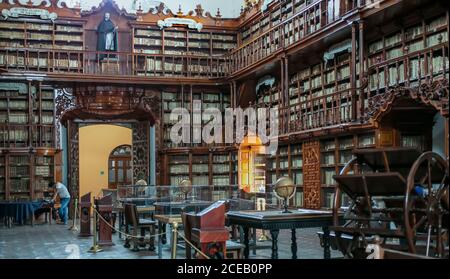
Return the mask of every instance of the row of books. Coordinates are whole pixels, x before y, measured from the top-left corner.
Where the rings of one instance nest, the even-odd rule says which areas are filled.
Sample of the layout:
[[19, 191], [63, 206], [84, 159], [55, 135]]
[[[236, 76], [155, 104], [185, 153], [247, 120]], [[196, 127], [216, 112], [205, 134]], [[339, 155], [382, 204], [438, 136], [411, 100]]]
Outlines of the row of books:
[[10, 180], [10, 191], [13, 192], [17, 193], [26, 192], [24, 193], [29, 192], [30, 188], [29, 189], [30, 181], [29, 179], [14, 179]]
[[324, 153], [326, 154], [322, 154], [322, 164], [327, 165], [331, 165], [335, 164], [335, 158], [333, 153], [329, 154], [331, 153]]
[[51, 170], [50, 166], [36, 166], [35, 169], [35, 175], [38, 176], [42, 176], [46, 177], [51, 176]]
[[227, 155], [214, 155], [213, 158], [213, 163], [227, 163], [228, 165], [229, 160], [229, 156]]
[[177, 164], [175, 165], [171, 165], [169, 170], [171, 174], [186, 173], [190, 172], [189, 171], [189, 165], [187, 164]]
[[10, 22], [12, 21], [6, 22], [7, 21], [3, 22], [2, 23], [2, 28], [5, 29], [25, 29], [25, 26], [27, 30], [45, 31], [49, 31], [56, 30], [54, 31], [76, 32], [83, 32], [83, 28], [80, 24], [80, 26], [68, 25], [61, 25], [57, 24], [55, 25], [39, 23], [26, 23], [26, 27], [24, 22]]
[[25, 176], [29, 175], [29, 167], [27, 166], [12, 166], [11, 164], [10, 169], [10, 174], [12, 177]]
[[165, 40], [164, 43], [165, 46], [176, 47], [186, 47], [188, 42], [184, 41], [168, 40]]
[[25, 39], [25, 34], [24, 32], [16, 31], [4, 31], [0, 32], [0, 38], [11, 39]]
[[135, 38], [135, 44], [138, 44], [152, 46], [161, 46], [162, 44], [162, 40], [160, 39], [141, 38], [140, 38]]
[[214, 173], [218, 173], [229, 172], [230, 170], [229, 164], [228, 163], [226, 164], [213, 164], [213, 171]]
[[195, 173], [205, 173], [209, 172], [209, 168], [208, 164], [192, 164], [192, 172]]
[[0, 47], [9, 48], [23, 48], [24, 46], [24, 42], [18, 41], [0, 41]]
[[82, 26], [66, 25], [58, 25], [58, 24], [54, 26], [56, 27], [55, 29], [56, 31], [69, 32], [83, 32], [83, 28]]
[[10, 156], [9, 161], [10, 159], [10, 165], [28, 165], [29, 163], [29, 157], [27, 156]]
[[135, 34], [138, 36], [149, 36], [162, 37], [162, 32], [159, 30], [140, 29], [135, 29]]
[[333, 185], [335, 184], [335, 180], [334, 180], [333, 176], [336, 175], [336, 171], [333, 169], [322, 169], [322, 184], [325, 185]]
[[[27, 39], [40, 40], [53, 40], [53, 36], [52, 34], [42, 33], [27, 33]], [[56, 39], [56, 36], [55, 37]]]
[[160, 49], [134, 49], [134, 52], [137, 53], [154, 54], [161, 54], [162, 52], [162, 50]]
[[35, 164], [38, 165], [51, 165], [53, 161], [53, 158], [52, 157], [42, 156], [36, 156], [35, 159]]
[[[5, 101], [1, 101], [0, 104], [0, 108], [7, 108], [9, 107], [11, 109], [28, 109], [28, 102], [25, 100], [9, 100], [9, 103]], [[9, 96], [12, 97], [19, 97], [17, 96]]]
[[195, 185], [205, 186], [209, 185], [209, 176], [207, 175], [199, 176], [193, 175], [192, 178], [192, 184]]
[[[229, 186], [230, 184], [230, 180], [229, 176], [220, 176], [214, 175], [212, 178], [214, 187], [215, 186]], [[216, 194], [221, 194], [221, 195], [220, 199], [221, 197], [222, 199], [225, 194], [225, 192], [221, 192], [217, 191], [213, 192], [213, 195]]]
[[402, 135], [401, 140], [402, 146], [404, 147], [408, 147], [417, 148], [421, 150], [424, 150], [425, 144], [424, 136], [422, 135]]
[[[195, 41], [189, 41], [188, 45], [190, 49], [191, 48], [209, 48], [210, 46], [209, 42]], [[220, 43], [219, 45], [221, 45]]]
[[73, 42], [83, 42], [83, 37], [79, 35], [63, 34], [56, 34], [54, 37], [55, 40], [63, 41], [67, 41], [68, 43]]
[[16, 142], [24, 142], [28, 140], [28, 130], [26, 129], [10, 129], [9, 132], [9, 136], [7, 131], [4, 130], [0, 131], [0, 142], [7, 142], [8, 140]]
[[235, 43], [217, 43], [213, 42], [213, 48], [215, 49], [219, 49], [228, 50], [233, 49], [237, 47], [237, 44]]

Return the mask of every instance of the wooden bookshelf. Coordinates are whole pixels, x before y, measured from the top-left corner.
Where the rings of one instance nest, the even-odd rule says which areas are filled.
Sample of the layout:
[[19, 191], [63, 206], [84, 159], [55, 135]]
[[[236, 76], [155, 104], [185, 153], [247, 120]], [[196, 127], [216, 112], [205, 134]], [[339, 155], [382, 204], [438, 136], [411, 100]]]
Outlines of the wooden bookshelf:
[[41, 50], [53, 50], [84, 51], [84, 26], [82, 22], [66, 21], [55, 21], [54, 23], [42, 20], [21, 18], [22, 19], [9, 19], [0, 25], [0, 46], [6, 49], [19, 48], [28, 48], [27, 55], [23, 52], [17, 53], [12, 52], [7, 55], [2, 53], [0, 56], [0, 65], [7, 61], [10, 66], [26, 66], [31, 70], [36, 70], [47, 68], [54, 63], [61, 67], [65, 66], [68, 67], [70, 61], [73, 61], [71, 67], [78, 66], [73, 62], [77, 62], [76, 58], [66, 56], [52, 57], [50, 53]]
[[[207, 144], [201, 143], [194, 143], [193, 138], [193, 124], [196, 123], [196, 125], [202, 128], [211, 120], [208, 115], [203, 112], [207, 109], [219, 109], [223, 114], [223, 118], [225, 109], [231, 107], [231, 102], [229, 93], [224, 93], [216, 91], [203, 90], [199, 92], [188, 92], [187, 88], [183, 88], [183, 90], [168, 92], [162, 92], [162, 105], [163, 119], [162, 123], [163, 133], [163, 142], [165, 148], [173, 148], [191, 146], [202, 146]], [[170, 134], [171, 129], [179, 120], [170, 120], [170, 116], [173, 109], [176, 108], [185, 108], [190, 114], [190, 120], [192, 125], [190, 125], [192, 143], [184, 143], [176, 144], [171, 141]], [[201, 110], [200, 115], [193, 115], [193, 109], [194, 101], [201, 106], [197, 108]]]
[[305, 130], [333, 124], [350, 122], [352, 118], [352, 103], [350, 91], [351, 87], [350, 78], [350, 64], [351, 66], [350, 54], [346, 53], [336, 57], [330, 61], [314, 65], [304, 69], [292, 75], [289, 87], [289, 104], [291, 131], [300, 129]]
[[[375, 133], [371, 132], [366, 134], [357, 134], [321, 140], [321, 146], [320, 159], [322, 194], [321, 192], [322, 202], [322, 207], [327, 208], [332, 208], [336, 183], [332, 176], [340, 173], [347, 163], [353, 158], [352, 151], [356, 148], [375, 148]], [[347, 205], [348, 198], [344, 196], [341, 200], [343, 205]]]
[[6, 200], [6, 195], [7, 197], [6, 190], [6, 156], [2, 155], [0, 155], [0, 201]]
[[185, 179], [190, 179], [190, 169], [189, 156], [187, 155], [172, 155], [174, 156], [169, 156], [168, 165], [168, 170], [169, 184], [172, 185], [179, 185], [180, 182]]
[[50, 86], [39, 83], [3, 83], [0, 89], [0, 199], [13, 200], [34, 200], [42, 198], [47, 190], [48, 183], [54, 180], [55, 168], [54, 155], [56, 146], [55, 139], [55, 118], [54, 89]]
[[[133, 27], [133, 52], [137, 53], [155, 55], [140, 58], [137, 63], [144, 66], [139, 68], [138, 74], [143, 75], [164, 76], [170, 73], [173, 75], [180, 75], [187, 70], [192, 74], [204, 76], [210, 71], [211, 65], [203, 58], [214, 57], [221, 57], [237, 46], [237, 36], [235, 32], [225, 31], [220, 32], [218, 31], [205, 30], [199, 31], [176, 27], [161, 30], [155, 26], [137, 25]], [[180, 57], [185, 56], [191, 57], [189, 61]]]
[[[424, 19], [420, 22], [404, 28], [398, 29], [394, 32], [370, 42], [368, 46], [368, 65], [373, 68], [369, 77], [369, 89], [371, 96], [382, 93], [389, 87], [402, 85], [417, 86], [421, 80], [439, 75], [448, 68], [449, 62], [447, 52], [438, 46], [448, 43], [447, 17], [444, 13], [443, 15], [428, 19]], [[407, 60], [401, 58], [405, 56], [410, 56]]]

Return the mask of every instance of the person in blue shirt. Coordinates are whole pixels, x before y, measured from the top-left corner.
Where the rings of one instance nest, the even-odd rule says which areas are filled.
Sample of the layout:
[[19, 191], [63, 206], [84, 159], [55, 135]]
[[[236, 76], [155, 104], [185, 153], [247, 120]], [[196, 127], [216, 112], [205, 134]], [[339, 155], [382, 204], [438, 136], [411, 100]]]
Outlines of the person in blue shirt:
[[54, 202], [56, 198], [57, 194], [58, 196], [59, 194], [61, 206], [59, 210], [60, 222], [57, 223], [67, 225], [68, 219], [68, 207], [70, 200], [71, 197], [69, 192], [66, 186], [63, 184], [59, 182], [55, 183], [56, 182], [50, 182], [48, 186], [50, 187], [48, 188], [55, 188], [54, 196], [53, 197], [52, 201]]

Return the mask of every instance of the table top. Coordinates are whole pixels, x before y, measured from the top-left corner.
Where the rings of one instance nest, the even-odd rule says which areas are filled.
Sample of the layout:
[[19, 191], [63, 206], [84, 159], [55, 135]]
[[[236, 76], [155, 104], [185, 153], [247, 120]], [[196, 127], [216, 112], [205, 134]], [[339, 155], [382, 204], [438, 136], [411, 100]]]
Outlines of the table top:
[[[151, 205], [147, 206], [136, 206], [138, 213], [149, 213], [155, 211], [155, 206]], [[122, 212], [124, 211], [124, 207], [122, 206], [118, 206], [113, 208], [114, 211], [118, 211]]]
[[159, 221], [163, 223], [171, 224], [176, 223], [180, 224], [182, 223], [182, 219], [181, 215], [156, 215], [155, 214], [154, 219]]
[[321, 210], [291, 209], [289, 213], [283, 213], [282, 210], [256, 211], [231, 211], [226, 214], [228, 225], [240, 225], [248, 227], [264, 229], [290, 229], [297, 228], [320, 227], [328, 226], [332, 224], [333, 220], [333, 215], [332, 211]]
[[191, 206], [208, 206], [214, 203], [210, 201], [173, 201], [171, 202], [158, 202], [154, 203], [155, 206], [160, 207], [166, 207], [181, 208]]

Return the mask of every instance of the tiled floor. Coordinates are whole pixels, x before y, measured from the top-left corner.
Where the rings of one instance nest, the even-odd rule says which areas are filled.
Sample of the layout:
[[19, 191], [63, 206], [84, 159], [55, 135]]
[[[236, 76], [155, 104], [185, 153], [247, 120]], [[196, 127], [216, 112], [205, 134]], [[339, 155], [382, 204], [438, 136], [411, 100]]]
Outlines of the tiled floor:
[[[103, 247], [103, 251], [95, 254], [89, 253], [88, 251], [92, 245], [92, 238], [79, 238], [78, 233], [68, 230], [69, 226], [57, 225], [46, 225], [24, 226], [16, 226], [12, 228], [7, 228], [0, 225], [0, 258], [5, 259], [63, 259], [70, 258], [93, 259], [158, 259], [157, 254], [144, 249], [138, 252], [133, 252], [129, 249], [123, 247], [124, 241], [118, 238], [118, 234], [113, 234], [113, 241], [115, 245], [111, 247]], [[316, 234], [319, 229], [301, 229], [297, 230], [298, 258], [303, 259], [318, 259], [323, 258], [323, 250], [320, 246], [319, 240]], [[290, 231], [281, 231], [279, 238], [279, 259], [285, 259], [291, 258], [291, 252]], [[257, 259], [270, 259], [271, 253], [270, 245], [271, 241], [257, 243], [259, 245], [267, 246], [267, 248], [258, 248], [255, 256], [250, 251], [250, 257]], [[170, 249], [168, 245], [163, 246], [163, 259], [170, 259]], [[177, 258], [184, 258], [184, 249], [178, 249]], [[340, 253], [332, 250], [332, 257], [341, 257]]]

